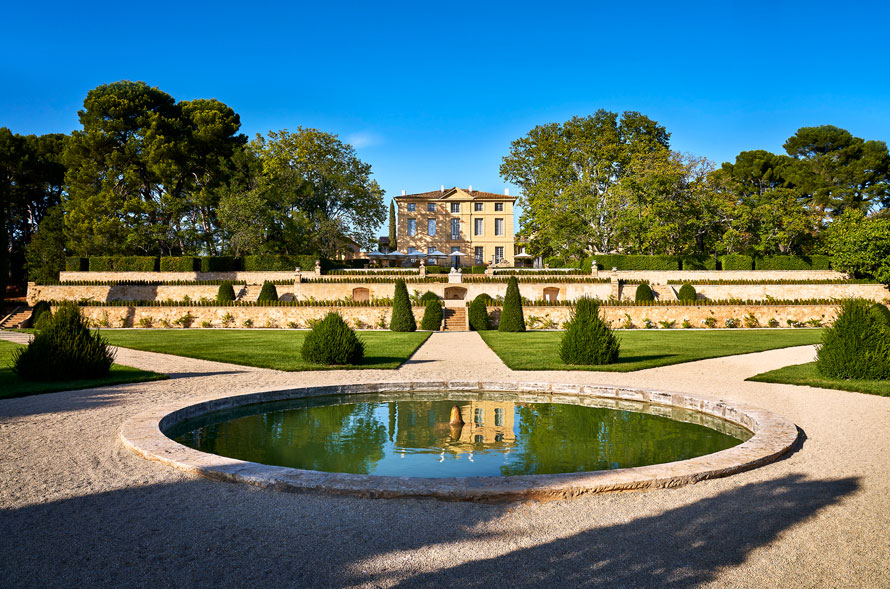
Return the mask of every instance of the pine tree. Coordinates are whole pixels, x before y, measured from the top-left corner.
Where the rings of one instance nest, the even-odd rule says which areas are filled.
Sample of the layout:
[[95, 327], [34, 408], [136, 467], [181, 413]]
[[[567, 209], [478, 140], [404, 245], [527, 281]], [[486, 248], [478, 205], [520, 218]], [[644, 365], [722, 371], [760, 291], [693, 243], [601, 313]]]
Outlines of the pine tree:
[[394, 201], [391, 201], [389, 211], [389, 251], [392, 252], [397, 251], [398, 244], [397, 243], [397, 225]]
[[620, 344], [612, 329], [603, 320], [599, 315], [597, 301], [584, 297], [577, 301], [573, 314], [559, 345], [559, 354], [564, 363], [571, 365], [596, 365], [611, 364], [617, 361], [619, 353]]
[[518, 282], [515, 276], [511, 276], [508, 283], [498, 329], [499, 332], [523, 332], [526, 330], [525, 325], [521, 298], [518, 286]]

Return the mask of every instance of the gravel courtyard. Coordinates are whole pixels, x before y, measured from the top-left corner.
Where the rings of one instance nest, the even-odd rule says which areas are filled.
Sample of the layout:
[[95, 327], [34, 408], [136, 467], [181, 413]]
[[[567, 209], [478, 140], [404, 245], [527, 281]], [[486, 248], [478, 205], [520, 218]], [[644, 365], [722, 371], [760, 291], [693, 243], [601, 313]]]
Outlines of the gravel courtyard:
[[[0, 587], [81, 586], [149, 587], [226, 586], [360, 587], [431, 586], [469, 587], [584, 585], [675, 587], [890, 587], [890, 399], [848, 392], [745, 382], [746, 376], [813, 359], [811, 346], [695, 362], [627, 374], [582, 372], [510, 372], [474, 332], [435, 333], [401, 369], [288, 373], [119, 349], [118, 363], [170, 374], [171, 380], [0, 400]], [[797, 450], [774, 464], [734, 476], [673, 489], [607, 494], [544, 503], [478, 504], [415, 500], [376, 500], [276, 492], [191, 477], [126, 451], [117, 434], [123, 420], [157, 403], [186, 400], [215, 391], [221, 396], [302, 385], [379, 381], [494, 378], [508, 380], [614, 384], [698, 393], [751, 403], [787, 417], [803, 431]], [[22, 340], [22, 334], [3, 333], [0, 337]]]

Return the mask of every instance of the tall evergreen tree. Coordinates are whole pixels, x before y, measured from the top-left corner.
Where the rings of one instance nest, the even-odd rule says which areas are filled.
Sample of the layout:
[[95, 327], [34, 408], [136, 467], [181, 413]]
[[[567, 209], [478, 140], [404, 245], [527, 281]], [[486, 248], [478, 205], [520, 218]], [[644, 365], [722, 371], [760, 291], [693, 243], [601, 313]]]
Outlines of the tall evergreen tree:
[[508, 283], [501, 314], [498, 330], [500, 332], [522, 332], [526, 331], [521, 298], [518, 286], [518, 282], [515, 276], [511, 276]]
[[417, 327], [413, 313], [405, 282], [401, 279], [396, 281], [395, 288], [390, 326], [390, 331], [405, 332], [411, 332], [416, 331]]
[[397, 239], [397, 222], [394, 201], [391, 201], [389, 209], [389, 232], [388, 236], [389, 240], [389, 250], [392, 252], [397, 251], [398, 246]]

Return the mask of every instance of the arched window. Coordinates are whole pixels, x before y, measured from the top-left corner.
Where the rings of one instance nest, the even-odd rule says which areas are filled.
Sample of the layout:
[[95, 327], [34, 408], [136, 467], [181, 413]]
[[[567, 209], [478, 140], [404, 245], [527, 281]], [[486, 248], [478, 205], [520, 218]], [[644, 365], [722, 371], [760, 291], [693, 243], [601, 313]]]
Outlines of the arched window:
[[360, 287], [358, 288], [354, 288], [352, 292], [352, 300], [359, 302], [366, 302], [370, 300], [370, 296], [369, 289]]

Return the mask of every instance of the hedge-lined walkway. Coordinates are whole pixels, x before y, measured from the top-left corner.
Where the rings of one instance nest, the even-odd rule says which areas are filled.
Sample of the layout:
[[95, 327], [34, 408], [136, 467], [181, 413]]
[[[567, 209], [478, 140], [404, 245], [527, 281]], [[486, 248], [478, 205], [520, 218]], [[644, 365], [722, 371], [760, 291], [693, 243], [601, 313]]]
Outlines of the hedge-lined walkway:
[[[121, 349], [119, 362], [171, 374], [171, 380], [0, 401], [0, 552], [3, 556], [2, 586], [195, 586], [392, 586], [401, 582], [421, 586], [531, 586], [554, 585], [767, 587], [836, 586], [883, 587], [890, 585], [890, 548], [886, 534], [890, 520], [890, 399], [845, 392], [746, 382], [745, 377], [812, 358], [812, 346], [715, 359], [626, 374], [563, 372], [511, 372], [491, 358], [493, 354], [474, 332], [434, 334], [399, 371], [287, 373]], [[693, 392], [748, 402], [782, 414], [799, 425], [806, 436], [798, 451], [777, 463], [731, 477], [675, 489], [590, 496], [564, 502], [484, 505], [416, 500], [374, 500], [274, 492], [190, 477], [124, 451], [117, 437], [120, 424], [131, 415], [158, 403], [314, 384], [470, 377], [533, 381], [601, 383]]]

